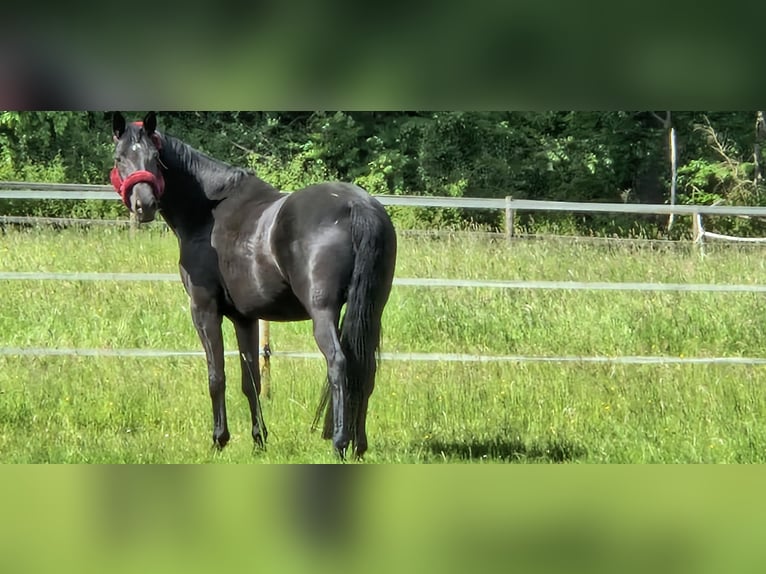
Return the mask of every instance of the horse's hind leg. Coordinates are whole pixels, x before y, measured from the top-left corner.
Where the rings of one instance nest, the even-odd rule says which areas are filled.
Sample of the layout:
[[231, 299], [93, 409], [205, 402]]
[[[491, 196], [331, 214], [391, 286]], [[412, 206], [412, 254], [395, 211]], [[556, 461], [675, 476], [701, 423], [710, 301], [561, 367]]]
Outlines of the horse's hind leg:
[[338, 312], [330, 309], [313, 312], [313, 330], [315, 339], [319, 348], [326, 360], [333, 426], [332, 427], [332, 438], [334, 447], [342, 459], [345, 458], [345, 453], [350, 441], [349, 430], [349, 422], [346, 416], [348, 409], [346, 393], [346, 358], [341, 347], [338, 331]]
[[366, 431], [366, 420], [368, 407], [368, 403], [371, 391], [364, 393], [360, 398], [360, 403], [357, 418], [354, 441], [354, 453], [357, 459], [361, 459], [364, 454], [367, 450], [368, 446]]
[[242, 391], [247, 398], [251, 412], [252, 426], [252, 435], [256, 445], [264, 446], [268, 433], [262, 415], [259, 398], [261, 389], [260, 372], [258, 362], [259, 351], [258, 344], [258, 335], [259, 331], [258, 320], [250, 321], [234, 321], [234, 325], [240, 354], [240, 363], [242, 374]]
[[374, 360], [367, 366], [367, 373], [363, 384], [363, 388], [359, 394], [359, 406], [356, 415], [356, 424], [354, 430], [354, 453], [357, 459], [361, 459], [368, 447], [366, 428], [366, 423], [369, 400], [373, 392], [375, 383], [375, 376], [377, 369], [377, 365]]

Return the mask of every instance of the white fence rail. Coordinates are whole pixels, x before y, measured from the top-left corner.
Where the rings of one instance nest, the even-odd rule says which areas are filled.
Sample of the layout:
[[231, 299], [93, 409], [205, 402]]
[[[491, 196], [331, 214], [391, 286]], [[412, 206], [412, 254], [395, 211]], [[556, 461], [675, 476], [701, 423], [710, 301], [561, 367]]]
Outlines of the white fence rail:
[[[486, 363], [565, 363], [588, 364], [643, 365], [696, 365], [705, 364], [755, 366], [766, 365], [766, 358], [737, 356], [727, 357], [632, 356], [585, 356], [573, 355], [551, 356], [507, 355], [479, 355], [455, 353], [433, 353], [381, 352], [380, 359], [384, 361]], [[0, 356], [23, 357], [31, 356], [58, 357], [139, 358], [196, 357], [205, 357], [204, 351], [145, 349], [57, 348], [41, 347], [0, 347]], [[322, 359], [320, 352], [286, 351], [270, 351], [269, 356], [285, 358], [310, 359]], [[238, 351], [225, 351], [225, 356], [238, 356]]]
[[[530, 280], [483, 280], [436, 278], [394, 278], [393, 286], [439, 288], [483, 288], [533, 290], [608, 291], [684, 292], [745, 293], [766, 293], [766, 285], [752, 284], [712, 284], [633, 282], [597, 282]], [[98, 272], [0, 272], [0, 280], [45, 281], [68, 281], [167, 282], [180, 283], [180, 275], [173, 273], [120, 273]]]
[[694, 231], [694, 241], [701, 246], [703, 246], [705, 239], [711, 239], [729, 241], [738, 243], [761, 244], [766, 244], [766, 238], [748, 237], [739, 237], [711, 232], [705, 230], [703, 224], [701, 214], [698, 213], [694, 215], [693, 227]]
[[[665, 214], [691, 215], [700, 214], [705, 215], [766, 217], [766, 207], [717, 205], [713, 206], [622, 203], [574, 202], [514, 199], [510, 196], [503, 198], [485, 198], [463, 197], [375, 195], [383, 205], [418, 207], [429, 207], [500, 210], [511, 211], [556, 211], [590, 213]], [[7, 181], [0, 181], [0, 199], [54, 199], [77, 200], [120, 200], [110, 185], [102, 185], [15, 182]]]

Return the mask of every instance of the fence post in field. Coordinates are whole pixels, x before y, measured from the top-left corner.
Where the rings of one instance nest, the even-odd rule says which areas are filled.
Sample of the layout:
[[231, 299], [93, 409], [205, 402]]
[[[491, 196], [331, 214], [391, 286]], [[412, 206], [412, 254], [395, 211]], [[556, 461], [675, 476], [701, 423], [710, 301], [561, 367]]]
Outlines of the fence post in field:
[[512, 196], [505, 196], [505, 223], [506, 239], [510, 242], [514, 235], [514, 219], [515, 213], [512, 207], [512, 203], [513, 199]]
[[704, 256], [704, 229], [702, 223], [701, 215], [699, 212], [695, 212], [692, 217], [693, 237], [693, 242], [699, 246], [700, 254]]
[[270, 378], [270, 357], [271, 353], [270, 344], [270, 323], [267, 321], [259, 320], [259, 364], [261, 379], [261, 395], [269, 398], [271, 393]]

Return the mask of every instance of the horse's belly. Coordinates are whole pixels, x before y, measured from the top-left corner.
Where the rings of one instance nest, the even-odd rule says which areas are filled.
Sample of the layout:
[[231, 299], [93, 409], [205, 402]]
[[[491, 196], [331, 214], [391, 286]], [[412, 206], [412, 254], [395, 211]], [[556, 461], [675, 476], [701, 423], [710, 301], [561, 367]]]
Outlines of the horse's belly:
[[233, 265], [222, 265], [227, 299], [239, 314], [249, 317], [275, 321], [290, 321], [308, 319], [308, 314], [303, 306], [275, 269], [258, 267], [241, 262]]
[[267, 305], [260, 308], [253, 308], [248, 315], [249, 317], [262, 319], [263, 320], [279, 322], [284, 321], [299, 321], [309, 319], [309, 315], [303, 306], [298, 300], [292, 297], [292, 299], [281, 304], [277, 305]]

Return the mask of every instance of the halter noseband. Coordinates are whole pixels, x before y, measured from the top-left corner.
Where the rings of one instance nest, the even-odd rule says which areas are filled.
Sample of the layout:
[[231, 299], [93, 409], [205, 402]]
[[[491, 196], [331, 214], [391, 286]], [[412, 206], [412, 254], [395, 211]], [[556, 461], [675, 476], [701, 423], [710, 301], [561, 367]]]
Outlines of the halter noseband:
[[[110, 173], [110, 180], [113, 186], [122, 199], [125, 205], [130, 209], [129, 197], [130, 193], [135, 185], [139, 183], [146, 183], [151, 185], [155, 198], [159, 200], [164, 192], [165, 183], [161, 171], [158, 177], [146, 170], [141, 170], [131, 173], [127, 178], [123, 180], [119, 173], [116, 164]], [[161, 149], [161, 140], [158, 133], [152, 133], [151, 139], [157, 149]], [[142, 128], [143, 122], [134, 122], [133, 124]]]

